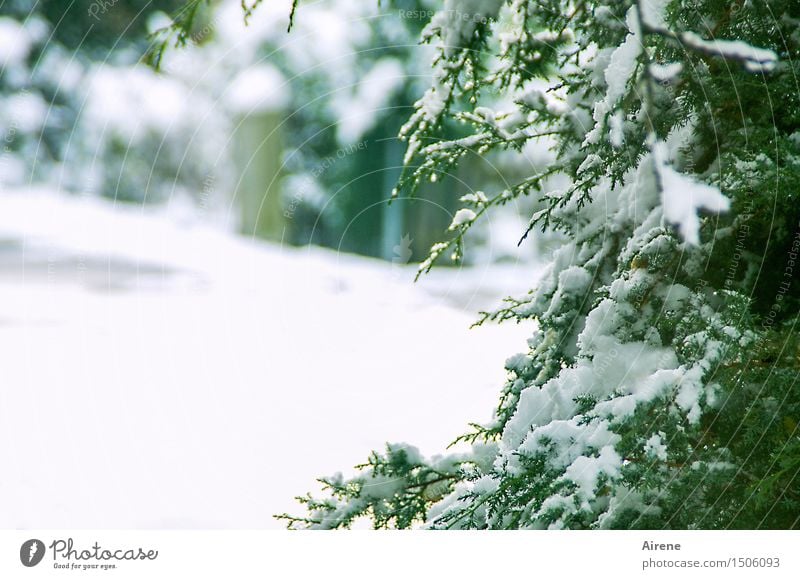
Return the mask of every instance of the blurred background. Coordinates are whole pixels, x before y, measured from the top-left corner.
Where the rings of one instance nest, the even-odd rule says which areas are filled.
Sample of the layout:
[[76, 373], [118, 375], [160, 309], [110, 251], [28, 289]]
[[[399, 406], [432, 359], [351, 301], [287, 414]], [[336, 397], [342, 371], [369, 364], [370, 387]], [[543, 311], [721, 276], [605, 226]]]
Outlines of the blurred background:
[[[465, 263], [436, 269], [416, 285], [411, 281], [431, 245], [442, 240], [464, 193], [500, 190], [552, 159], [546, 143], [498, 156], [469, 158], [458, 170], [422, 187], [417, 198], [388, 201], [401, 169], [404, 146], [395, 136], [430, 81], [432, 53], [417, 40], [439, 3], [433, 0], [407, 0], [381, 6], [374, 0], [301, 1], [291, 33], [287, 33], [289, 0], [264, 0], [245, 26], [240, 0], [201, 2], [185, 47], [167, 49], [157, 71], [145, 58], [182, 1], [120, 0], [6, 0], [0, 4], [0, 346], [3, 387], [0, 396], [0, 526], [8, 528], [273, 527], [272, 515], [292, 508], [292, 497], [313, 487], [315, 477], [362, 461], [370, 450], [411, 435], [424, 452], [440, 451], [472, 421], [487, 420], [504, 377], [504, 358], [524, 349], [531, 327], [505, 326], [468, 330], [480, 311], [531, 288], [553, 238], [516, 245], [535, 206], [509, 205], [470, 231]], [[455, 137], [464, 127], [446, 127]]]
[[[5, 144], [0, 176], [2, 190], [41, 185], [68, 195], [100, 196], [122, 203], [180, 207], [194, 217], [249, 235], [295, 245], [314, 244], [392, 261], [400, 244], [404, 260], [421, 261], [432, 244], [442, 239], [462, 194], [485, 188], [493, 190], [549, 161], [546, 144], [497, 158], [474, 157], [455, 173], [422, 188], [418, 198], [387, 203], [400, 171], [405, 146], [395, 136], [430, 80], [431, 50], [418, 44], [419, 35], [438, 5], [434, 0], [403, 0], [381, 9], [376, 1], [334, 0], [302, 3], [293, 32], [286, 34], [290, 1], [272, 0], [258, 7], [246, 27], [239, 0], [218, 0], [200, 4], [186, 47], [166, 50], [158, 71], [142, 62], [173, 14], [184, 6], [179, 0], [77, 0], [70, 3], [9, 0], [0, 7], [0, 94]], [[492, 223], [476, 228], [467, 259], [478, 263], [528, 259], [534, 250], [529, 244], [521, 252], [515, 248], [531, 208], [512, 207]], [[448, 127], [455, 136], [460, 127]]]

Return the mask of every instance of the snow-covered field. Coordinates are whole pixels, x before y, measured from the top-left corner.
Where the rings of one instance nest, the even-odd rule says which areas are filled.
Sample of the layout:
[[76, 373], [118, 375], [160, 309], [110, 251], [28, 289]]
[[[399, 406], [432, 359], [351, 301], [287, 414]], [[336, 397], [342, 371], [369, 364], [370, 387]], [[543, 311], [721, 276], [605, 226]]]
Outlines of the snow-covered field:
[[107, 202], [26, 191], [0, 196], [0, 464], [0, 528], [259, 528], [280, 526], [271, 515], [295, 508], [291, 497], [315, 488], [314, 477], [349, 468], [386, 441], [408, 441], [428, 453], [440, 452], [471, 420], [486, 421], [502, 384], [504, 358], [522, 349], [531, 328], [512, 325], [468, 329], [477, 311], [510, 292], [529, 286], [536, 272], [527, 266], [434, 272], [432, 279], [411, 284], [414, 269], [314, 248], [296, 249], [238, 238], [165, 212], [115, 207]]

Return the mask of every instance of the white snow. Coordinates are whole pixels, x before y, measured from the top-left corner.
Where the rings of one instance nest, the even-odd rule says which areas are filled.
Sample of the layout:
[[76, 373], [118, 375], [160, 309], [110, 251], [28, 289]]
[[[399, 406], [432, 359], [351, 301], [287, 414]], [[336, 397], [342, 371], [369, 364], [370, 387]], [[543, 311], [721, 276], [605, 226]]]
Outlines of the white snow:
[[774, 69], [777, 64], [778, 57], [773, 50], [754, 47], [742, 41], [721, 40], [715, 39], [707, 41], [694, 32], [684, 32], [679, 35], [681, 41], [690, 47], [701, 51], [713, 53], [726, 58], [730, 58], [743, 61], [747, 70], [751, 72], [768, 72]]
[[475, 212], [468, 208], [460, 208], [455, 214], [449, 228], [451, 231], [463, 225], [470, 223], [475, 220], [477, 216]]
[[355, 143], [368, 131], [374, 126], [380, 116], [381, 109], [387, 106], [397, 90], [403, 86], [407, 81], [402, 64], [395, 58], [384, 58], [377, 61], [367, 73], [361, 78], [352, 91], [338, 92], [334, 97], [333, 108], [338, 114], [337, 135], [341, 143]]
[[488, 198], [486, 194], [482, 191], [476, 191], [476, 192], [463, 195], [460, 199], [460, 201], [480, 205], [486, 204], [488, 202]]
[[653, 159], [661, 187], [664, 216], [667, 221], [678, 226], [679, 231], [686, 242], [695, 245], [699, 244], [700, 221], [698, 215], [699, 210], [704, 209], [714, 212], [720, 212], [728, 210], [730, 202], [717, 188], [697, 181], [686, 175], [675, 171], [669, 164], [669, 153], [667, 145], [660, 141], [653, 146]]
[[616, 148], [620, 148], [624, 143], [624, 133], [625, 115], [621, 110], [617, 110], [613, 114], [609, 116], [609, 142]]
[[4, 17], [0, 17], [0, 68], [15, 66], [22, 64], [29, 54], [32, 47], [31, 38], [22, 25], [12, 18]]
[[566, 298], [584, 295], [593, 280], [592, 274], [582, 267], [578, 266], [571, 266], [558, 274], [558, 287], [552, 297], [550, 305], [545, 315], [549, 315], [559, 310], [562, 306], [562, 301]]
[[565, 471], [563, 478], [573, 481], [577, 484], [583, 499], [594, 499], [600, 475], [602, 474], [612, 479], [619, 476], [619, 471], [622, 465], [622, 459], [611, 444], [602, 448], [597, 456], [579, 456]]
[[0, 114], [0, 118], [5, 115], [9, 115], [9, 125], [13, 123], [16, 129], [24, 133], [32, 133], [41, 129], [43, 125], [48, 112], [48, 105], [42, 97], [38, 93], [28, 92], [21, 92], [9, 96], [4, 101], [5, 114]]
[[676, 33], [671, 32], [666, 21], [665, 12], [670, 0], [642, 0], [638, 3], [641, 9], [642, 20], [645, 26], [677, 39], [682, 43], [692, 49], [702, 52], [742, 61], [746, 69], [751, 72], [769, 72], [775, 68], [778, 58], [774, 51], [752, 46], [743, 41], [737, 41], [714, 39], [706, 40], [696, 33], [691, 31], [684, 31]]
[[607, 91], [605, 100], [609, 107], [613, 107], [625, 93], [626, 87], [634, 72], [640, 55], [642, 51], [642, 42], [641, 35], [636, 18], [636, 7], [632, 6], [625, 17], [630, 33], [622, 44], [612, 53], [609, 64], [604, 73], [607, 86]]
[[188, 103], [188, 94], [184, 86], [175, 80], [158, 74], [143, 65], [119, 68], [104, 64], [96, 67], [90, 75], [87, 103], [84, 113], [89, 116], [88, 122], [93, 126], [116, 133], [126, 140], [136, 141], [148, 131], [155, 131], [161, 134], [168, 132], [175, 123], [175, 119], [184, 118], [184, 110]]
[[658, 81], [664, 82], [673, 80], [676, 76], [680, 74], [683, 68], [683, 64], [680, 62], [672, 62], [668, 63], [650, 63], [649, 68], [650, 74]]
[[640, 0], [639, 4], [641, 11], [642, 22], [646, 25], [655, 28], [666, 28], [667, 25], [665, 15], [665, 11], [671, 0]]
[[[585, 143], [595, 143], [599, 142], [605, 118], [612, 111], [625, 94], [629, 83], [634, 75], [642, 52], [642, 36], [639, 27], [636, 6], [631, 6], [626, 15], [627, 26], [630, 32], [620, 46], [613, 50], [603, 73], [606, 86], [606, 93], [604, 98], [596, 103], [593, 110], [594, 128], [586, 134]], [[598, 63], [602, 63], [603, 59], [598, 58]], [[610, 137], [616, 140], [619, 135]]]
[[646, 441], [644, 449], [647, 455], [662, 461], [667, 461], [667, 447], [663, 442], [665, 435], [663, 432], [659, 432], [654, 434]]
[[447, 55], [453, 54], [468, 43], [478, 24], [489, 18], [495, 18], [504, 2], [500, 0], [445, 0], [443, 9], [436, 12], [429, 25], [429, 29], [441, 28], [441, 34], [443, 50]]
[[451, 90], [450, 86], [439, 82], [434, 78], [432, 81], [432, 85], [424, 94], [421, 98], [418, 104], [425, 115], [425, 118], [432, 122], [437, 120], [444, 110], [447, 102], [450, 97]]
[[[357, 464], [386, 441], [412, 440], [426, 455], [440, 450], [472, 420], [487, 419], [504, 378], [503, 358], [523, 348], [531, 327], [507, 325], [468, 330], [478, 308], [453, 309], [447, 282], [431, 294], [424, 280], [412, 285], [414, 269], [314, 248], [295, 249], [238, 238], [146, 208], [116, 206], [99, 200], [25, 191], [0, 196], [0, 349], [4, 354], [0, 410], [0, 526], [7, 528], [254, 528], [282, 526], [271, 515], [295, 508], [292, 497], [315, 488], [315, 478]], [[480, 279], [492, 281], [492, 271], [453, 270], [458, 286]]]
[[[445, 0], [443, 8], [437, 11], [422, 33], [423, 39], [430, 39], [434, 34], [438, 34], [440, 40], [435, 44], [445, 57], [451, 57], [468, 44], [478, 25], [496, 17], [504, 4], [503, 0]], [[415, 105], [420, 110], [425, 121], [436, 122], [444, 110], [453, 88], [451, 84], [444, 81], [446, 73], [441, 63], [434, 66], [430, 87]], [[410, 159], [413, 152], [419, 145], [411, 139], [406, 159]]]
[[249, 114], [259, 112], [278, 111], [283, 109], [288, 105], [290, 96], [287, 82], [278, 69], [265, 63], [261, 63], [250, 67], [239, 73], [234, 79], [226, 95], [228, 104], [232, 111], [239, 114]]

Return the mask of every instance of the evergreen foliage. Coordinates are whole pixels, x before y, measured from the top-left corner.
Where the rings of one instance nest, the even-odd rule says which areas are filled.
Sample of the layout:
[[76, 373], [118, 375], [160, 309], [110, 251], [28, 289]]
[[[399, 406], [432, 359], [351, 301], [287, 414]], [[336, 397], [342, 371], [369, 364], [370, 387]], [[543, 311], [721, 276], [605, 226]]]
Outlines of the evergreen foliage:
[[[465, 232], [495, 207], [524, 196], [537, 196], [543, 203], [523, 237], [545, 229], [563, 232], [567, 239], [534, 290], [482, 319], [537, 321], [526, 351], [507, 360], [508, 378], [492, 420], [458, 439], [471, 450], [426, 460], [410, 445], [389, 445], [384, 454], [373, 454], [354, 479], [323, 478], [323, 497], [301, 497], [306, 515], [282, 515], [294, 528], [342, 528], [368, 516], [377, 528], [491, 529], [510, 528], [796, 528], [800, 526], [800, 411], [797, 277], [800, 230], [797, 185], [800, 178], [800, 116], [797, 55], [800, 42], [800, 5], [790, 0], [597, 0], [448, 0], [423, 32], [423, 40], [437, 46], [433, 83], [400, 134], [408, 146], [398, 195], [451, 170], [471, 155], [520, 148], [532, 140], [547, 139], [557, 153], [557, 163], [509, 188], [467, 195], [451, 229], [456, 234], [433, 247], [422, 273], [443, 256], [460, 260]], [[448, 141], [447, 125], [462, 123], [470, 134]], [[568, 175], [570, 186], [550, 191], [548, 176]]]

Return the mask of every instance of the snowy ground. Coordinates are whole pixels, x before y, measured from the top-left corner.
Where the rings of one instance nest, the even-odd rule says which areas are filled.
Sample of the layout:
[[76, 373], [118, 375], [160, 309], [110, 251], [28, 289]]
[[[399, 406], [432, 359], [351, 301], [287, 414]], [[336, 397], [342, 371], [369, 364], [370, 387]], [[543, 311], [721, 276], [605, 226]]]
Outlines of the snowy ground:
[[503, 359], [522, 349], [531, 328], [511, 325], [468, 330], [477, 310], [494, 302], [510, 281], [514, 291], [529, 285], [534, 272], [527, 266], [441, 272], [413, 286], [409, 268], [317, 249], [294, 249], [250, 241], [137, 208], [120, 209], [99, 201], [28, 192], [0, 196], [0, 350], [3, 386], [0, 391], [0, 528], [259, 528], [279, 526], [272, 514], [295, 508], [291, 497], [315, 488], [314, 477], [350, 467], [386, 441], [414, 442], [426, 453], [439, 452], [471, 420], [486, 420], [503, 381]]

